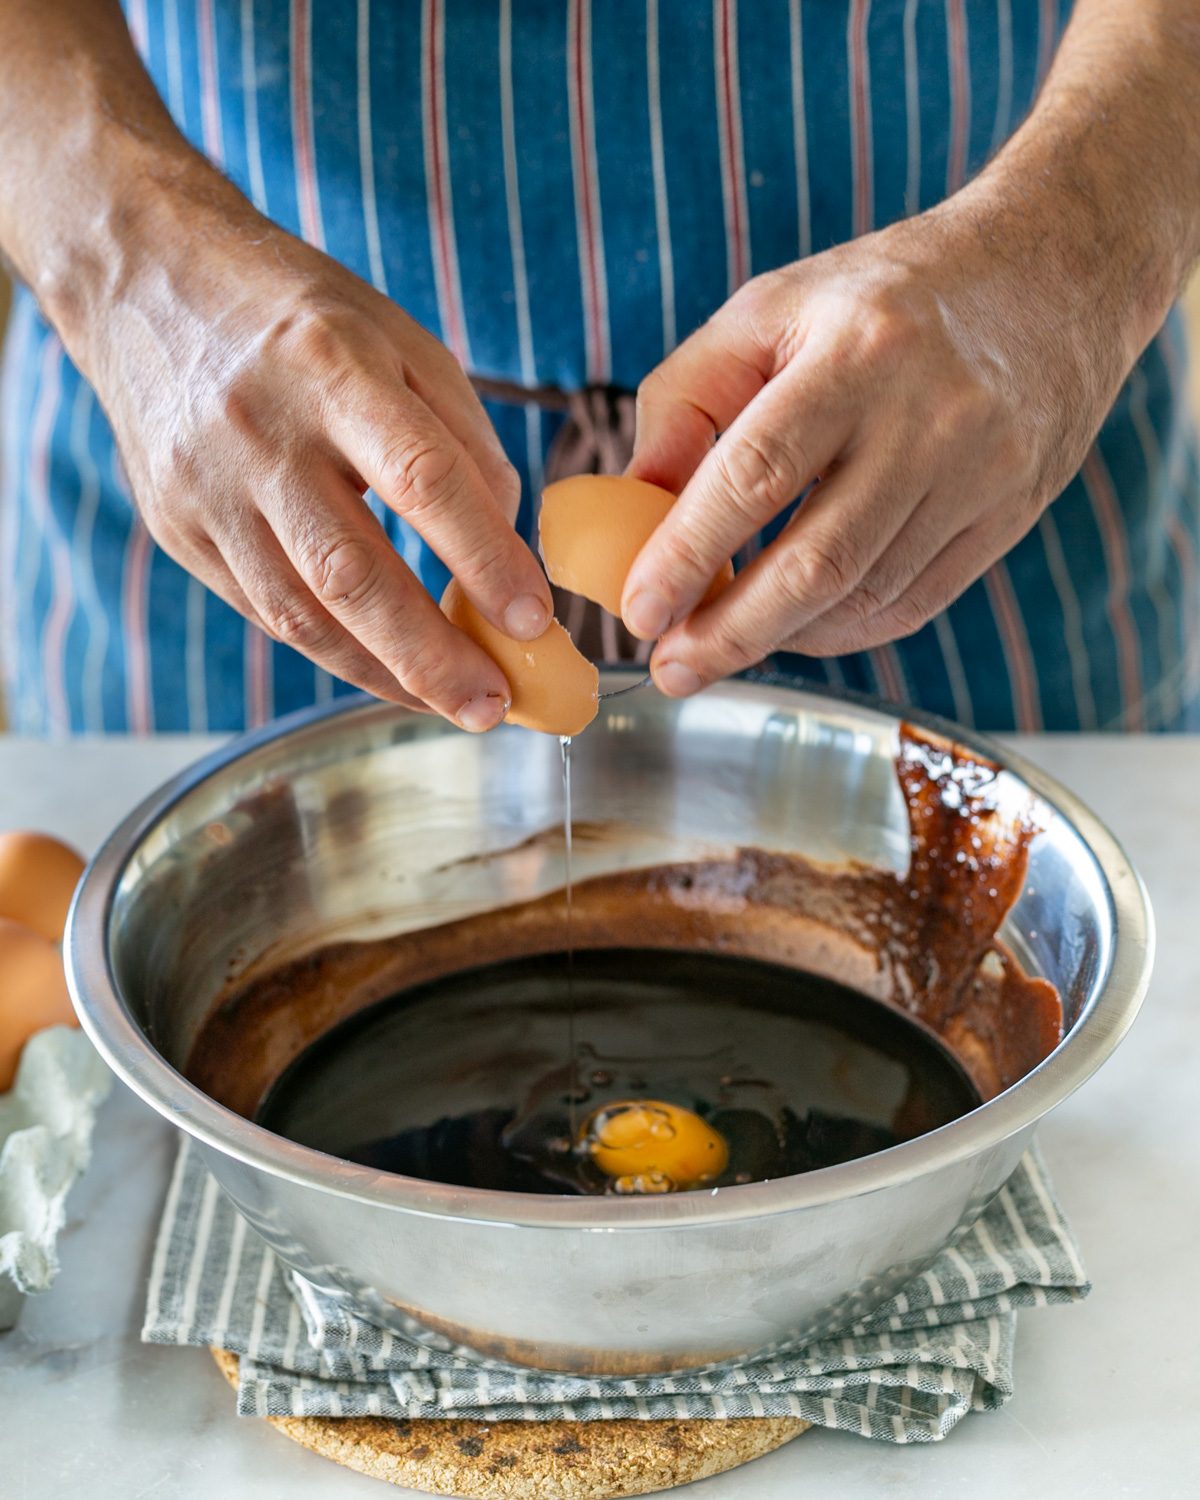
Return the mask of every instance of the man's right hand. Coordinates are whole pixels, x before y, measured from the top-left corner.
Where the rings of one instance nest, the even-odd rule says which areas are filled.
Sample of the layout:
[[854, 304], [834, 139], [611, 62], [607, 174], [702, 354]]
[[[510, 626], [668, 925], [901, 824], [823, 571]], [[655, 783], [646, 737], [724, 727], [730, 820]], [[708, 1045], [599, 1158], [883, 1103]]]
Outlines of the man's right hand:
[[[500, 722], [511, 698], [505, 676], [490, 658], [448, 622], [396, 553], [362, 497], [368, 487], [417, 530], [492, 624], [518, 640], [539, 636], [552, 616], [548, 585], [537, 561], [513, 531], [520, 483], [462, 369], [443, 346], [386, 298], [330, 258], [270, 223], [178, 135], [136, 57], [113, 0], [7, 0], [0, 35], [0, 141], [0, 242], [34, 290], [105, 406], [144, 522], [161, 547], [244, 615], [332, 672], [382, 697], [431, 708], [474, 732]], [[21, 108], [26, 91], [63, 119], [38, 123]], [[53, 157], [40, 161], [34, 135], [56, 140]], [[38, 95], [38, 70], [57, 74]]]

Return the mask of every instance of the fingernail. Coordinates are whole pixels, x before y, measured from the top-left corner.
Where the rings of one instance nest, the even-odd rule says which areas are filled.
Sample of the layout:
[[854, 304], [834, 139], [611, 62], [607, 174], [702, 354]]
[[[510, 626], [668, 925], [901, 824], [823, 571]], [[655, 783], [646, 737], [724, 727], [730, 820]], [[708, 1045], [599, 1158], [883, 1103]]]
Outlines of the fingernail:
[[680, 662], [668, 661], [661, 664], [655, 664], [653, 668], [653, 681], [668, 697], [686, 697], [698, 691], [702, 685], [701, 677], [691, 668]]
[[546, 607], [536, 596], [522, 595], [509, 604], [504, 614], [505, 633], [511, 638], [519, 640], [532, 640], [544, 633], [549, 623], [549, 613]]
[[471, 700], [459, 711], [458, 722], [462, 728], [473, 733], [482, 733], [492, 729], [498, 725], [506, 714], [509, 704], [500, 694], [487, 694]]
[[671, 623], [671, 606], [659, 595], [649, 590], [641, 590], [633, 595], [624, 613], [625, 622], [634, 634], [645, 639], [655, 639], [662, 635]]

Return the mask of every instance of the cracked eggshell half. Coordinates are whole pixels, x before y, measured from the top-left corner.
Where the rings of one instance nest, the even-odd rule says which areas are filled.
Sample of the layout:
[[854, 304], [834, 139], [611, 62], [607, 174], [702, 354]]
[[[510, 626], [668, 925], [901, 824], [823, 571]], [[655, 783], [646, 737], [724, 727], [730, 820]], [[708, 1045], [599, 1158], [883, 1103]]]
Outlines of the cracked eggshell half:
[[441, 608], [448, 619], [492, 658], [504, 673], [513, 696], [505, 722], [560, 736], [572, 736], [581, 732], [598, 712], [599, 676], [597, 668], [577, 651], [565, 629], [555, 620], [533, 641], [516, 641], [496, 629], [473, 605], [457, 580], [452, 579], [442, 597]]
[[[624, 582], [639, 552], [675, 504], [676, 497], [661, 487], [639, 479], [610, 476], [580, 475], [552, 483], [543, 492], [539, 526], [542, 557], [551, 583], [592, 600], [619, 619]], [[734, 579], [732, 564], [728, 562], [720, 569], [700, 604], [711, 603]]]

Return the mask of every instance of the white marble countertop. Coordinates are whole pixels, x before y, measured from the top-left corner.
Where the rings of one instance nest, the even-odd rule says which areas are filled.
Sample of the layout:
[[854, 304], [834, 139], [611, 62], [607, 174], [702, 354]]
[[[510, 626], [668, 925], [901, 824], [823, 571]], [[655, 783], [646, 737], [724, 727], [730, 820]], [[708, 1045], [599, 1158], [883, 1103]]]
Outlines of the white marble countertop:
[[[971, 1416], [941, 1445], [896, 1449], [842, 1433], [812, 1432], [752, 1466], [692, 1487], [698, 1500], [788, 1500], [817, 1486], [842, 1500], [858, 1497], [1055, 1497], [1180, 1497], [1200, 1494], [1196, 1455], [1200, 1426], [1200, 1310], [1195, 1283], [1200, 1224], [1200, 968], [1197, 853], [1200, 831], [1200, 741], [1042, 737], [1020, 741], [1021, 748], [1088, 800], [1122, 838], [1149, 885], [1159, 923], [1159, 958], [1149, 999], [1129, 1039], [1103, 1071], [1045, 1122], [1039, 1136], [1096, 1287], [1084, 1304], [1020, 1315], [1015, 1398], [999, 1413]], [[321, 1500], [401, 1494], [309, 1454], [259, 1422], [234, 1417], [230, 1390], [202, 1350], [142, 1347], [138, 1339], [152, 1235], [173, 1150], [172, 1131], [120, 1087], [101, 1114], [93, 1164], [69, 1200], [60, 1279], [47, 1295], [30, 1301], [15, 1332], [0, 1336], [0, 1492], [7, 1500], [210, 1499]], [[132, 802], [212, 743], [178, 738], [37, 745], [0, 737], [0, 826], [45, 827], [90, 851]]]

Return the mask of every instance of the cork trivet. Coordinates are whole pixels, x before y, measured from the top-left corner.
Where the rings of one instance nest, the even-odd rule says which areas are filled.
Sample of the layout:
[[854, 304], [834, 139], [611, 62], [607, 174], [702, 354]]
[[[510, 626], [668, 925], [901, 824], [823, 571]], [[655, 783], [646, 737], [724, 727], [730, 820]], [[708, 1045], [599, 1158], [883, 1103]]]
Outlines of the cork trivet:
[[[578, 1421], [505, 1421], [493, 1423], [447, 1419], [268, 1417], [266, 1421], [303, 1447], [363, 1474], [424, 1493], [461, 1497], [465, 1500], [611, 1500], [669, 1489], [737, 1467], [778, 1448], [806, 1430], [810, 1424], [794, 1418]], [[228, 1381], [237, 1386], [238, 1356], [213, 1348], [212, 1355]]]

